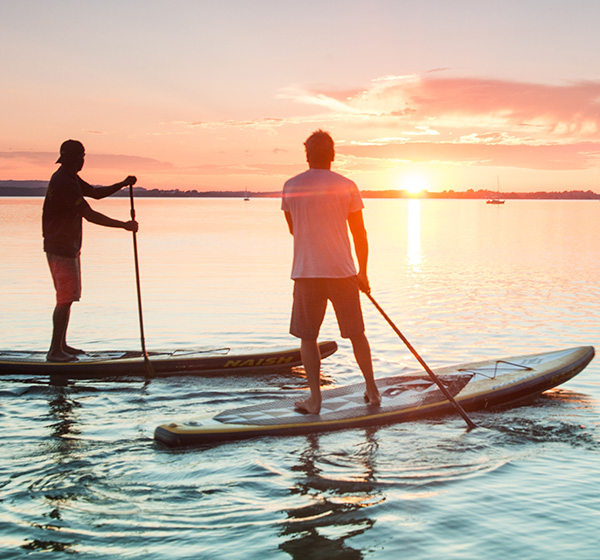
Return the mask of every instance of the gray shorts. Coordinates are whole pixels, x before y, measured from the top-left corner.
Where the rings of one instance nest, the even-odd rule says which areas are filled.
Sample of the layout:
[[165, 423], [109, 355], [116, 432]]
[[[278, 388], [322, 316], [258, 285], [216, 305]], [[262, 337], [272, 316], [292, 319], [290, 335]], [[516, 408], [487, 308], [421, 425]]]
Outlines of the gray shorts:
[[342, 338], [352, 338], [363, 333], [365, 329], [360, 301], [359, 291], [356, 276], [345, 278], [306, 278], [296, 279], [294, 283], [294, 297], [290, 329], [290, 334], [304, 340], [316, 340], [325, 315], [328, 301], [332, 302]]
[[81, 296], [81, 277], [80, 256], [74, 258], [66, 257], [49, 253], [46, 254], [56, 292], [56, 300], [57, 304], [68, 304], [80, 300]]

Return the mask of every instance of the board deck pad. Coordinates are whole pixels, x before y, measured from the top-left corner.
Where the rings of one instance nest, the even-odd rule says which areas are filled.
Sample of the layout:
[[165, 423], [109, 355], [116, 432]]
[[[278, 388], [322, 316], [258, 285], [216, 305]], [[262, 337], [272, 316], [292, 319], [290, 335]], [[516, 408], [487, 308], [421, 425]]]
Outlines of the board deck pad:
[[[324, 397], [319, 415], [304, 414], [294, 409], [294, 404], [297, 399], [283, 399], [279, 402], [245, 407], [223, 412], [214, 417], [214, 420], [227, 424], [268, 425], [307, 423], [314, 423], [316, 418], [323, 422], [340, 420], [370, 415], [375, 413], [382, 414], [404, 408], [420, 406], [445, 399], [441, 390], [430, 378], [421, 376], [407, 377], [398, 376], [381, 380], [378, 384], [382, 398], [382, 406], [375, 406], [365, 403], [363, 382], [323, 392]], [[473, 374], [464, 374], [441, 380], [452, 395], [457, 394], [471, 378]]]
[[[78, 360], [75, 363], [79, 364], [104, 361], [143, 358], [142, 351], [122, 350], [99, 350], [97, 351], [88, 351], [77, 356]], [[201, 357], [219, 355], [226, 355], [229, 349], [225, 348], [222, 349], [206, 349], [208, 350], [197, 349], [154, 351], [148, 352], [149, 358], [164, 360], [176, 357], [189, 356]], [[13, 362], [48, 363], [46, 360], [46, 351], [8, 351], [0, 351], [0, 361], [7, 362]]]

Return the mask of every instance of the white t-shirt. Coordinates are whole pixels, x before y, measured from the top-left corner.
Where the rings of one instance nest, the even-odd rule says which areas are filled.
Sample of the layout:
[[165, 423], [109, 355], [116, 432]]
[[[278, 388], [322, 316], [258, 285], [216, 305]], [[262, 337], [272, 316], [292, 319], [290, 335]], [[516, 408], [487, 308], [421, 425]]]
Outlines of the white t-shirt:
[[293, 224], [294, 254], [291, 278], [343, 278], [356, 275], [356, 268], [352, 256], [347, 221], [349, 214], [362, 210], [364, 206], [358, 188], [354, 182], [337, 173], [322, 169], [310, 169], [290, 179], [284, 185], [281, 209], [291, 213]]

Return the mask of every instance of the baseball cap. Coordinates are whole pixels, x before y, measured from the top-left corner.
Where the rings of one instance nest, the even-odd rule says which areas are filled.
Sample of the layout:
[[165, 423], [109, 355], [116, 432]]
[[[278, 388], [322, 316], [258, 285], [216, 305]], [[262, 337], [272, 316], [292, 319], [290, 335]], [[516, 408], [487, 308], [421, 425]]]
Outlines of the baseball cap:
[[69, 139], [62, 143], [60, 150], [60, 156], [56, 162], [57, 163], [62, 163], [69, 162], [79, 157], [85, 153], [85, 149], [82, 143], [76, 140]]

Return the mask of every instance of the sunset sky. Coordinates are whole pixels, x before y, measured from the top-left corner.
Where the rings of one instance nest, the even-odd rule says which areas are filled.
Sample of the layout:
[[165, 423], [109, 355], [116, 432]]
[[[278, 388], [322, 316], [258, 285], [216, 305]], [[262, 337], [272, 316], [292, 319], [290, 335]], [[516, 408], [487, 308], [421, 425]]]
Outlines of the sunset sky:
[[600, 190], [600, 3], [596, 0], [393, 0], [332, 1], [232, 0], [155, 0], [0, 0], [0, 106], [0, 180], [49, 179], [61, 141], [71, 137], [83, 141], [87, 152], [83, 178], [95, 184], [113, 183], [130, 173], [139, 176], [139, 187], [180, 189], [278, 191], [286, 178], [306, 168], [302, 141], [316, 128], [330, 131], [337, 143], [335, 169], [349, 175], [363, 190], [425, 188], [431, 191], [495, 188], [498, 176], [503, 191]]

